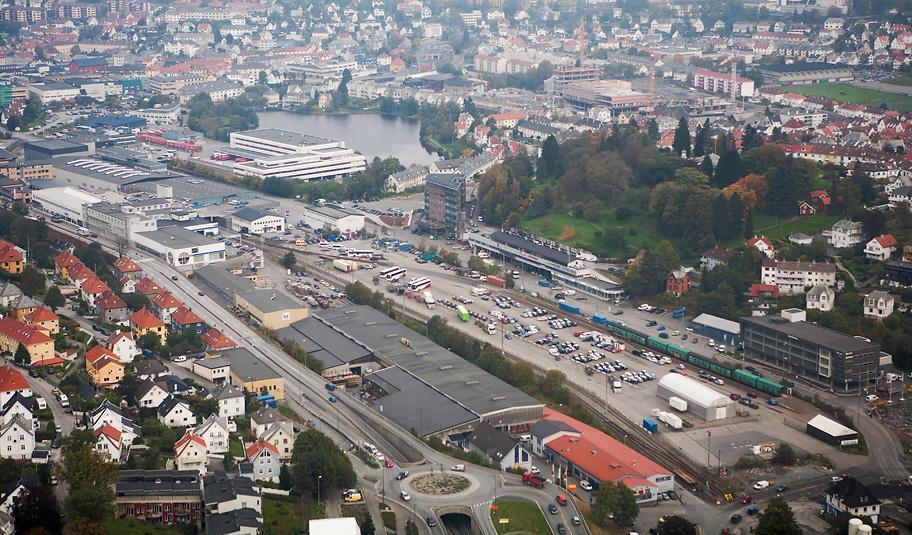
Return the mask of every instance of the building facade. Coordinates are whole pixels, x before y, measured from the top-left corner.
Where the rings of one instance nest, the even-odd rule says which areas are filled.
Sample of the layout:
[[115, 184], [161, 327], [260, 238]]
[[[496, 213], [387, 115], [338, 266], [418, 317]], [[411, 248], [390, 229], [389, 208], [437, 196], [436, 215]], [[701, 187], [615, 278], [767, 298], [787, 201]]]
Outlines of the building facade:
[[429, 174], [426, 179], [424, 202], [425, 221], [428, 227], [447, 237], [458, 237], [462, 235], [465, 229], [464, 213], [465, 195], [465, 180], [460, 174]]

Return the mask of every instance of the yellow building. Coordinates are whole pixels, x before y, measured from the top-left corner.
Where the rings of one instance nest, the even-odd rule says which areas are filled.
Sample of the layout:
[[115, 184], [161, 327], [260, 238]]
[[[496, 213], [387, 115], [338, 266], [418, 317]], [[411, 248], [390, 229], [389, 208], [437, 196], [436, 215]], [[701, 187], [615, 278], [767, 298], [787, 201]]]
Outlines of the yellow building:
[[100, 346], [95, 346], [86, 352], [86, 366], [88, 374], [94, 385], [99, 387], [112, 388], [122, 381], [124, 376], [124, 366], [116, 355], [110, 351]]
[[44, 307], [38, 307], [24, 317], [24, 322], [28, 325], [51, 336], [56, 335], [59, 331], [59, 317], [49, 309]]
[[18, 274], [23, 272], [25, 267], [25, 256], [18, 248], [8, 241], [0, 240], [0, 269], [12, 274]]
[[[230, 375], [231, 383], [241, 387], [246, 391], [251, 393], [272, 395], [278, 400], [284, 399], [284, 378], [272, 368], [245, 348], [236, 348], [218, 353], [217, 355], [226, 359], [230, 364]], [[211, 351], [207, 355], [216, 356]]]
[[15, 354], [20, 344], [24, 346], [29, 353], [32, 365], [50, 364], [60, 359], [55, 357], [53, 340], [48, 335], [14, 319], [10, 315], [0, 319], [0, 350]]
[[143, 308], [130, 316], [130, 325], [134, 334], [134, 338], [138, 340], [143, 336], [149, 333], [155, 333], [160, 339], [162, 344], [166, 343], [167, 335], [167, 331], [164, 324], [160, 319], [147, 309]]
[[292, 323], [308, 317], [308, 309], [284, 293], [268, 289], [259, 289], [235, 294], [235, 306], [248, 313], [265, 328], [275, 330], [287, 327]]

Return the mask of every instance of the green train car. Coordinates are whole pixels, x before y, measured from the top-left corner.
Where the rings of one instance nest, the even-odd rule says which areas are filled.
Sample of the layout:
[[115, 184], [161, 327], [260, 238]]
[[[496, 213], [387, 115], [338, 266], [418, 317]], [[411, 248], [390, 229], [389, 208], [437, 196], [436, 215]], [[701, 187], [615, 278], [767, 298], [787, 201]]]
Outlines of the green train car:
[[715, 374], [728, 378], [738, 378], [733, 375], [733, 372], [739, 371], [717, 363], [709, 359], [700, 356], [690, 351], [687, 360], [690, 363], [707, 370]]
[[682, 347], [662, 339], [662, 338], [649, 336], [647, 339], [647, 347], [660, 350], [685, 361], [691, 352]]
[[734, 378], [739, 381], [762, 391], [776, 396], [780, 395], [783, 388], [779, 383], [770, 380], [744, 370], [739, 369], [734, 371]]

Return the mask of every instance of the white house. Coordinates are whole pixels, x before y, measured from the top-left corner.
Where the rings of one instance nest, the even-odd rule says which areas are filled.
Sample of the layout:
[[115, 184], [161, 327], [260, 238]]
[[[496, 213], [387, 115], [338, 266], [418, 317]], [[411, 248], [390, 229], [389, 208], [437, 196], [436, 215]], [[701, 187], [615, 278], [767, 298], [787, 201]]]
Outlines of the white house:
[[201, 474], [206, 473], [208, 466], [208, 457], [206, 444], [203, 439], [192, 432], [188, 430], [175, 444], [174, 449], [177, 470], [197, 470]]
[[103, 456], [109, 462], [119, 463], [121, 460], [121, 455], [123, 450], [122, 433], [109, 424], [105, 423], [93, 432], [95, 440], [94, 450]]
[[0, 427], [0, 457], [19, 460], [31, 460], [35, 445], [35, 440], [33, 428], [33, 422], [20, 416], [16, 416], [7, 423]]
[[255, 436], [259, 438], [263, 436], [269, 427], [274, 424], [279, 422], [286, 421], [285, 417], [280, 414], [277, 410], [268, 407], [264, 407], [252, 414], [250, 418], [250, 426]]
[[192, 367], [194, 373], [214, 383], [219, 384], [230, 380], [230, 362], [225, 358], [220, 357], [216, 358], [206, 358], [193, 360]]
[[120, 359], [121, 364], [132, 363], [135, 357], [140, 355], [141, 351], [138, 347], [131, 331], [118, 331], [110, 335], [106, 342], [105, 346]]
[[771, 259], [775, 257], [775, 249], [770, 239], [764, 236], [756, 236], [746, 241], [747, 246], [755, 248], [767, 257]]
[[196, 424], [196, 417], [192, 412], [188, 403], [172, 396], [168, 396], [158, 407], [158, 419], [164, 425], [171, 427], [185, 428]]
[[816, 309], [824, 312], [833, 310], [835, 302], [835, 291], [831, 288], [822, 284], [818, 284], [809, 289], [806, 295], [806, 309]]
[[213, 415], [211, 415], [193, 430], [193, 434], [202, 438], [205, 442], [207, 446], [207, 450], [209, 454], [225, 454], [229, 449], [229, 441], [230, 437], [226, 418]]
[[892, 295], [886, 292], [875, 290], [866, 296], [864, 300], [864, 316], [878, 319], [883, 319], [888, 317], [892, 314], [894, 309], [895, 299]]
[[0, 410], [0, 425], [4, 425], [8, 423], [13, 419], [17, 417], [21, 417], [31, 422], [33, 421], [33, 414], [32, 410], [33, 402], [30, 398], [25, 398], [20, 395], [16, 394], [5, 403]]
[[255, 480], [262, 480], [277, 481], [279, 476], [282, 464], [276, 447], [272, 444], [260, 438], [247, 447], [246, 452], [246, 461], [251, 465]]
[[286, 221], [284, 217], [278, 216], [256, 208], [246, 207], [230, 215], [231, 227], [232, 231], [259, 235], [268, 232], [283, 232], [285, 229]]
[[816, 285], [820, 284], [831, 287], [836, 285], [836, 269], [835, 264], [827, 263], [779, 261], [768, 259], [764, 259], [761, 264], [761, 284], [777, 285], [781, 295], [797, 295]]
[[0, 404], [4, 404], [17, 393], [22, 396], [28, 398], [33, 396], [31, 388], [21, 372], [13, 368], [8, 364], [0, 366]]
[[852, 247], [864, 242], [863, 223], [842, 219], [834, 224], [831, 229], [830, 244], [835, 248], [843, 248]]
[[92, 411], [90, 415], [93, 432], [97, 431], [106, 425], [110, 426], [122, 434], [120, 440], [124, 447], [129, 447], [133, 442], [135, 438], [142, 435], [142, 429], [131, 420], [123, 416], [122, 412], [118, 407], [106, 400], [104, 400], [97, 408]]
[[870, 240], [866, 245], [864, 251], [867, 258], [874, 260], [887, 261], [897, 249], [897, 241], [892, 234], [882, 234]]
[[243, 391], [233, 384], [225, 383], [215, 389], [212, 393], [213, 398], [218, 401], [219, 411], [219, 416], [227, 418], [240, 417], [245, 414], [245, 399]]
[[136, 396], [139, 407], [148, 408], [158, 408], [161, 404], [170, 395], [161, 386], [151, 381], [147, 381], [139, 385]]
[[248, 478], [228, 478], [225, 473], [217, 472], [213, 475], [204, 476], [203, 482], [205, 491], [204, 496], [204, 506], [206, 515], [223, 514], [244, 509], [251, 509], [257, 513], [262, 515], [262, 505], [258, 486]]
[[825, 493], [825, 512], [836, 517], [845, 512], [849, 517], [869, 518], [871, 523], [877, 524], [879, 515], [881, 502], [863, 484], [852, 477], [844, 477], [840, 481], [832, 483]]
[[291, 458], [293, 450], [295, 435], [293, 426], [291, 422], [287, 420], [283, 420], [270, 425], [259, 437], [276, 447], [280, 460], [288, 462]]

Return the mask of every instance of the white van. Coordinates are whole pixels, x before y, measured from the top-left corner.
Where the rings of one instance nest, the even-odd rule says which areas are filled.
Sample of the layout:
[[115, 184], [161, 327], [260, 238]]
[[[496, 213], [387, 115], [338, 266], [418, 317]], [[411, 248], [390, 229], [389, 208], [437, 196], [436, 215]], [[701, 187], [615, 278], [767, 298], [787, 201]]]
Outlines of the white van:
[[48, 406], [47, 407], [47, 402], [45, 401], [43, 397], [37, 396], [35, 399], [36, 407], [37, 405], [38, 410], [46, 410]]
[[876, 395], [872, 394], [865, 396], [865, 401], [870, 403], [871, 402], [878, 400], [880, 398]]

